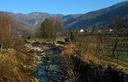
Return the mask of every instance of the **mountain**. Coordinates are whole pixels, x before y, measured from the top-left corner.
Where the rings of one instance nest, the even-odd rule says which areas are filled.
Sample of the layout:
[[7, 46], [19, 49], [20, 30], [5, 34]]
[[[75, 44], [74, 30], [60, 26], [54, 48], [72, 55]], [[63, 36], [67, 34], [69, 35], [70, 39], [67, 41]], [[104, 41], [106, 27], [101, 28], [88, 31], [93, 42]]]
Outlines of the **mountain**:
[[70, 22], [73, 22], [71, 21], [81, 16], [83, 14], [71, 14], [69, 15], [63, 16], [63, 20], [65, 25], [66, 25]]
[[18, 13], [5, 12], [7, 13], [14, 19], [17, 21], [21, 22], [25, 24], [25, 27], [27, 24], [28, 27], [35, 28], [39, 26], [46, 18], [51, 17], [55, 17], [55, 16], [63, 20], [65, 25], [67, 24], [78, 17], [82, 15], [83, 14], [72, 14], [68, 15], [58, 14], [51, 14], [40, 12], [34, 12], [26, 14]]
[[128, 1], [124, 1], [126, 2], [122, 2], [107, 8], [102, 9], [95, 11], [90, 12], [82, 15], [66, 23], [66, 27], [68, 28], [73, 27], [79, 28], [84, 27], [82, 28], [94, 27], [99, 25], [100, 26], [107, 26], [111, 21], [112, 23], [112, 20], [116, 17], [120, 17], [120, 16], [128, 18]]
[[35, 29], [39, 27], [42, 22], [47, 18], [52, 16], [56, 16], [62, 19], [63, 17], [63, 15], [59, 14], [51, 14], [39, 12], [33, 12], [28, 14], [16, 13], [8, 12], [4, 12], [6, 13], [10, 16], [15, 23], [16, 25], [15, 24], [15, 29], [13, 31], [19, 34], [27, 34], [31, 32], [34, 32]]
[[17, 22], [17, 26], [23, 28], [31, 29], [35, 29], [39, 27], [40, 25], [46, 18], [51, 17], [56, 17], [62, 19], [64, 23], [65, 27], [66, 27], [67, 24], [78, 17], [82, 15], [83, 14], [72, 14], [68, 15], [58, 14], [51, 14], [40, 12], [34, 12], [27, 14], [18, 13], [6, 12], [11, 18], [12, 16], [12, 19], [15, 19], [13, 20]]
[[25, 24], [26, 25], [27, 25], [32, 28], [33, 28], [41, 22], [45, 20], [45, 18], [49, 17], [50, 15], [51, 14], [37, 12], [33, 12], [33, 13], [26, 14], [16, 13], [8, 13], [11, 17], [17, 21], [19, 21]]
[[[46, 18], [55, 16], [58, 17], [63, 20], [64, 24], [66, 29], [71, 28], [93, 28], [97, 26], [103, 27], [104, 25], [104, 27], [110, 24], [115, 17], [119, 16], [119, 17], [121, 16], [126, 18], [127, 20], [128, 18], [128, 1], [125, 1], [114, 5], [107, 8], [102, 9], [90, 12], [83, 14], [72, 14], [68, 15], [58, 14], [52, 14], [40, 12], [34, 12], [26, 14], [19, 13], [5, 12], [12, 17], [12, 18], [16, 23], [16, 27], [18, 28], [13, 31], [17, 31], [19, 33], [23, 33], [27, 32], [30, 31], [34, 30], [40, 26], [40, 25]], [[26, 29], [28, 31], [26, 32]]]

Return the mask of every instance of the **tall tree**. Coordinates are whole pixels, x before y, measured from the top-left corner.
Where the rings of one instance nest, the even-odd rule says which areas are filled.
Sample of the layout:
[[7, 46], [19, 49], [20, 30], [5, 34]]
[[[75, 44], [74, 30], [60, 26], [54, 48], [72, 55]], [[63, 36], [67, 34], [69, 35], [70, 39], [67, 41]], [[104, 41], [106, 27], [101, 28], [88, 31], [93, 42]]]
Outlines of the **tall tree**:
[[62, 33], [63, 29], [63, 25], [62, 21], [55, 17], [52, 17], [48, 18], [43, 22], [42, 23], [39, 29], [38, 28], [38, 33], [40, 37], [48, 39], [53, 40], [53, 42], [54, 42], [59, 34]]

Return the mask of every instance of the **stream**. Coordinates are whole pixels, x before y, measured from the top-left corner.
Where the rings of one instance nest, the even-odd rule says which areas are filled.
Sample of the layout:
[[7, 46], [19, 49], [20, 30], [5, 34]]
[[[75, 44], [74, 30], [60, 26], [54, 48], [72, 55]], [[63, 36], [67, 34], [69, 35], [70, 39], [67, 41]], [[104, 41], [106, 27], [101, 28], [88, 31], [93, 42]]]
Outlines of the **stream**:
[[[42, 44], [44, 45], [39, 44], [35, 46], [37, 47], [34, 46], [36, 45], [32, 46], [31, 47], [35, 54], [37, 58], [37, 63], [35, 71], [36, 78], [38, 79], [38, 82], [65, 82], [62, 77], [61, 72], [62, 74], [60, 64], [58, 58], [61, 53], [61, 50], [55, 45], [48, 43], [46, 44]], [[46, 46], [47, 48], [48, 49], [42, 50], [40, 46]]]

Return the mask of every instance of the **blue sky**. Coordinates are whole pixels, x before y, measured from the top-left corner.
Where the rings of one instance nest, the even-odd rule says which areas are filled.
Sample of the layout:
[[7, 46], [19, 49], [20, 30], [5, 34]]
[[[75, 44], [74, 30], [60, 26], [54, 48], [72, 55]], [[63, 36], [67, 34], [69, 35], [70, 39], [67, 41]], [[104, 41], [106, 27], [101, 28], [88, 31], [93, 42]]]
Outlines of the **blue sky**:
[[23, 13], [38, 12], [44, 12], [56, 14], [56, 13], [67, 14], [81, 13], [85, 13], [96, 10], [107, 7], [120, 2], [124, 0], [1, 0], [0, 3], [0, 11], [6, 11], [19, 13]]

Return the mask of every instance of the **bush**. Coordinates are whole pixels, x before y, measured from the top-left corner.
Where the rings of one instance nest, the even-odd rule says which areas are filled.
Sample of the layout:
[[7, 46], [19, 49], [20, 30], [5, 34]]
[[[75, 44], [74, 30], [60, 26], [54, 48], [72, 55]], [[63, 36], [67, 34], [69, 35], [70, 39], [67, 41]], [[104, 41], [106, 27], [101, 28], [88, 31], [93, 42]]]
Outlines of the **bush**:
[[17, 52], [17, 51], [13, 49], [10, 49], [8, 50], [5, 49], [1, 51], [0, 54], [0, 82], [33, 82], [32, 79], [33, 79], [32, 75], [27, 75], [30, 73], [32, 73], [32, 71], [29, 71], [33, 68], [27, 68], [27, 67], [32, 65], [34, 61], [35, 61], [33, 56], [28, 54], [20, 53], [22, 52]]

